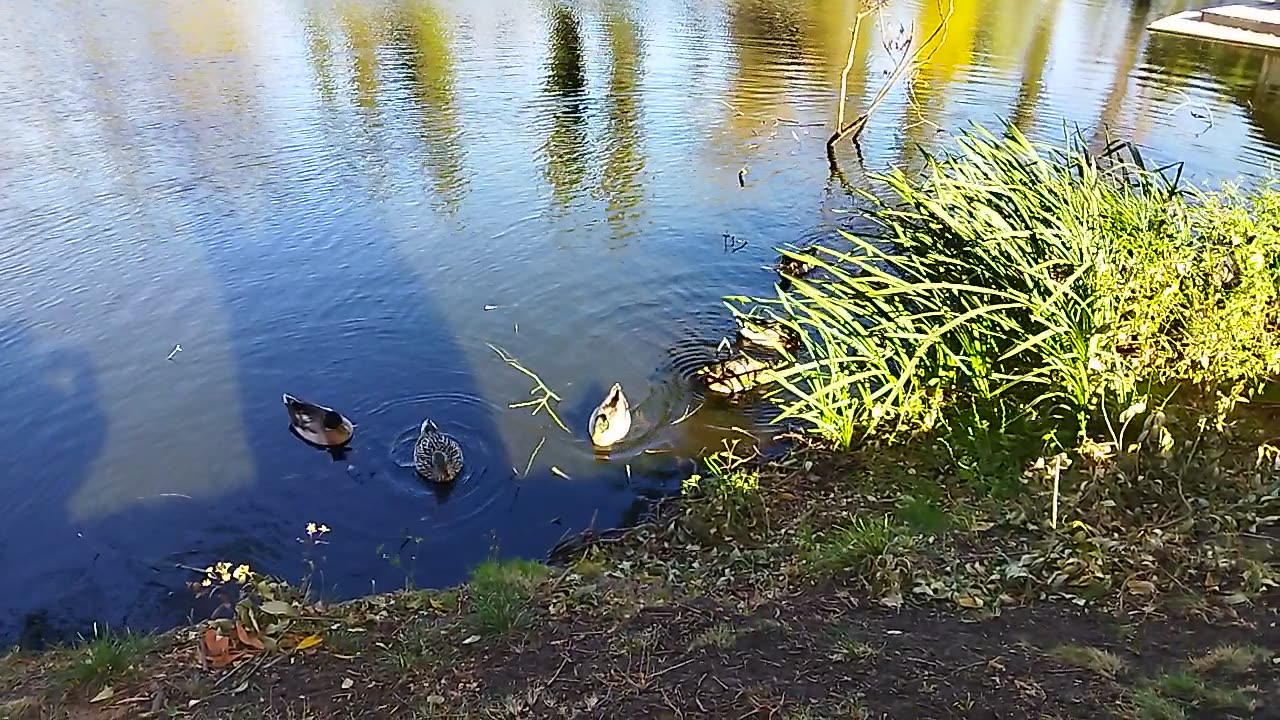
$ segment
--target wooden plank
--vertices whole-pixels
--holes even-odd
[[[1201,18],[1204,22],[1254,32],[1280,35],[1280,10],[1275,9],[1240,5],[1232,5],[1216,8],[1208,8],[1201,11]]]
[[[1157,20],[1147,27],[1152,33],[1163,33],[1246,46],[1280,50],[1280,34],[1275,34],[1259,32],[1207,22],[1202,19],[1202,10],[1192,10]]]

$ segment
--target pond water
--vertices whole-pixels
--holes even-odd
[[[772,292],[774,247],[822,240],[849,221],[853,189],[868,186],[867,172],[918,163],[917,143],[937,148],[948,131],[1005,117],[1038,138],[1061,137],[1068,122],[1099,144],[1110,134],[1142,143],[1154,161],[1184,160],[1194,182],[1259,177],[1280,148],[1279,72],[1271,58],[1232,48],[1147,36],[1146,23],[1187,3],[1095,0],[956,0],[948,31],[919,77],[891,92],[863,136],[861,155],[841,149],[842,178],[832,178],[824,153],[856,0],[668,0],[520,1],[87,0],[63,3],[8,0],[0,11],[0,331],[0,408],[9,431],[0,480],[0,640],[82,631],[93,621],[149,629],[199,615],[182,568],[229,560],[296,579],[314,562],[316,586],[329,596],[456,583],[489,554],[540,557],[566,533],[633,522],[654,498],[677,492],[691,456],[758,429],[756,409],[713,403],[674,423],[703,402],[686,373],[732,326],[720,297]],[[863,110],[891,67],[881,43],[928,31],[940,17],[934,1],[892,1],[881,25],[865,22],[849,79],[850,113]],[[428,415],[464,443],[467,474],[446,494],[424,487],[403,464],[415,427]],[[339,408],[359,425],[350,452],[339,458],[304,445],[287,431],[283,391]],[[640,412],[632,437],[608,462],[595,459],[584,434],[588,412],[618,380]],[[543,414],[507,406],[530,398],[531,380],[506,364],[488,344],[504,348],[558,393],[568,435]],[[306,522],[328,524],[327,545],[299,543]]]

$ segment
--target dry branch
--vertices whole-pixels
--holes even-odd
[[[853,65],[859,30],[863,19],[873,13],[882,13],[883,3],[878,3],[872,8],[861,12],[857,15],[852,32],[847,62],[842,73],[837,124],[836,129],[828,139],[826,146],[830,164],[836,170],[835,146],[846,137],[851,137],[855,144],[874,111],[882,104],[891,89],[907,74],[916,72],[931,59],[939,44],[938,40],[944,36],[954,9],[954,0],[947,0],[947,7],[937,27],[918,45],[914,42],[914,25],[908,30],[909,34],[903,45],[901,54],[896,58],[893,70],[887,80],[880,86],[866,110],[848,124],[844,122],[847,97],[847,79]],[[940,8],[943,0],[937,0]],[[923,52],[931,48],[926,56]]]

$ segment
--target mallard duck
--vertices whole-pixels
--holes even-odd
[[[288,394],[283,394],[283,402],[287,409],[292,429],[306,441],[315,445],[326,447],[339,447],[347,444],[353,436],[354,426],[349,420],[333,409],[300,400]]]
[[[781,256],[774,267],[784,281],[788,281],[794,278],[803,278],[814,270],[815,266],[808,261],[789,256]],[[801,253],[807,253],[808,248],[795,251]]]
[[[433,420],[427,419],[421,424],[419,437],[415,445],[413,457],[416,472],[426,480],[439,483],[449,483],[456,479],[463,467],[463,451],[458,442],[452,437],[441,432]]]
[[[721,395],[734,395],[745,392],[766,381],[766,371],[781,364],[743,354],[727,360],[711,363],[697,370],[695,374],[703,379],[709,391]]]
[[[740,326],[738,333],[739,340],[743,343],[782,352],[788,352],[799,344],[799,337],[795,330],[776,321],[763,321],[747,318],[743,318],[739,320]]]
[[[596,447],[608,448],[621,441],[629,432],[631,425],[631,414],[628,402],[619,383],[615,383],[603,401],[592,413],[589,424],[589,430],[592,442]]]

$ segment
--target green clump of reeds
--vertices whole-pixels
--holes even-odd
[[[996,432],[1014,426],[1059,446],[1072,446],[1097,428],[1114,428],[1146,410],[1147,398],[1166,398],[1180,387],[1221,399],[1241,398],[1280,369],[1280,193],[1273,182],[1248,192],[1230,186],[1212,193],[1181,186],[1173,168],[1149,169],[1133,146],[1115,143],[1095,153],[1078,137],[1054,146],[1034,143],[1010,126],[999,136],[978,127],[958,138],[958,150],[943,158],[929,157],[921,177],[895,170],[876,178],[888,191],[866,197],[875,233],[844,236],[848,247],[819,247],[795,255],[821,269],[816,277],[798,281],[774,298],[730,298],[732,302],[766,310],[799,332],[805,343],[800,362],[779,373],[774,397],[784,410],[780,419],[799,418],[836,446],[847,447],[870,433],[912,432],[946,423],[980,425]]]

